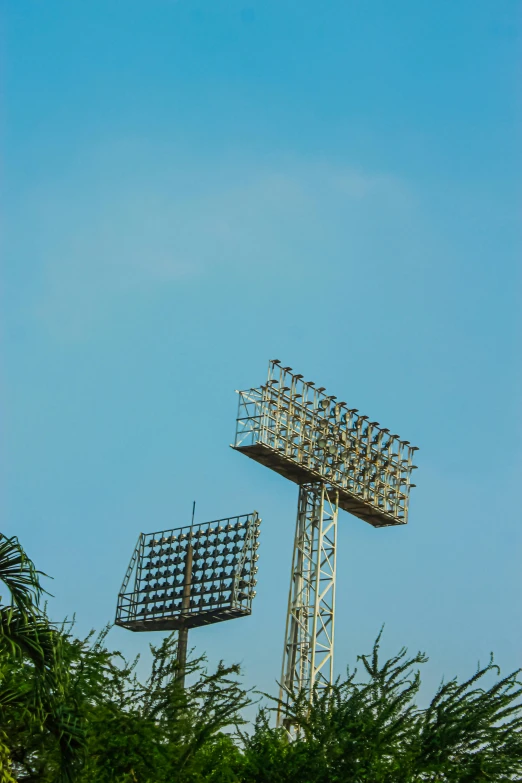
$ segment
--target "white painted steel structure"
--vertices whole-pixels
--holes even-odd
[[[333,681],[333,675],[336,547],[338,509],[337,498],[330,495],[325,486],[318,483],[300,486],[285,636],[285,643],[281,676],[281,697],[297,685],[310,691]]]
[[[369,419],[319,388],[276,360],[271,360],[266,385],[240,392],[236,436],[232,447],[300,485],[281,680],[282,695],[306,688],[311,697],[315,689],[322,688],[333,681],[337,517],[339,507],[377,527],[407,524],[409,499],[415,447]]]

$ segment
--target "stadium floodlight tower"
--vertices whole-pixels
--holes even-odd
[[[281,678],[282,698],[300,689],[306,689],[311,697],[315,688],[323,688],[333,681],[334,618],[335,602],[337,518],[339,507],[377,528],[407,524],[409,497],[415,447],[364,416],[319,388],[276,360],[270,360],[266,385],[239,392],[239,405],[234,448],[300,485]]]
[[[118,596],[115,624],[137,632],[178,629],[178,645],[179,681],[184,685],[188,636],[188,629],[250,615],[255,591],[258,555],[260,519],[256,511],[249,514],[154,533],[140,534]]]

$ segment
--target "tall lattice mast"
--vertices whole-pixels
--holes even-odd
[[[319,388],[276,360],[271,360],[266,385],[239,392],[239,405],[234,448],[300,485],[281,678],[282,695],[304,688],[312,695],[313,691],[332,682],[334,636],[337,520],[339,507],[376,527],[407,524],[409,496],[415,447],[364,416]]]

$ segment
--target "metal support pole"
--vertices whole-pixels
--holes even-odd
[[[193,549],[192,545],[189,540],[187,547],[185,563],[184,580],[181,613],[184,622],[186,622],[185,618],[190,609],[190,601],[192,573]],[[185,679],[188,639],[188,628],[185,623],[179,630],[178,635],[177,661],[179,666],[178,670],[177,679],[178,682],[184,689]]]
[[[178,635],[177,660],[179,666],[176,679],[180,686],[184,689],[185,681],[185,675],[188,640],[188,628],[184,626],[179,630]]]
[[[305,484],[300,487],[286,625],[280,696],[282,701],[290,694],[304,689],[311,700],[315,688],[323,688],[333,682],[333,666],[336,554],[338,497],[322,484]],[[278,726],[283,723],[281,709],[278,714]]]

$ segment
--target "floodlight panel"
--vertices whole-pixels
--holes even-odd
[[[269,364],[268,380],[264,386],[239,392],[239,405],[234,448],[298,484],[321,482],[338,494],[339,507],[377,527],[406,524],[412,475],[415,447],[387,430],[325,392],[324,386],[318,388],[275,360]]]
[[[254,595],[255,580],[260,519],[256,511],[250,514],[160,532],[140,535],[118,597],[116,624],[138,631],[175,629],[182,627],[195,627],[250,614]]]

